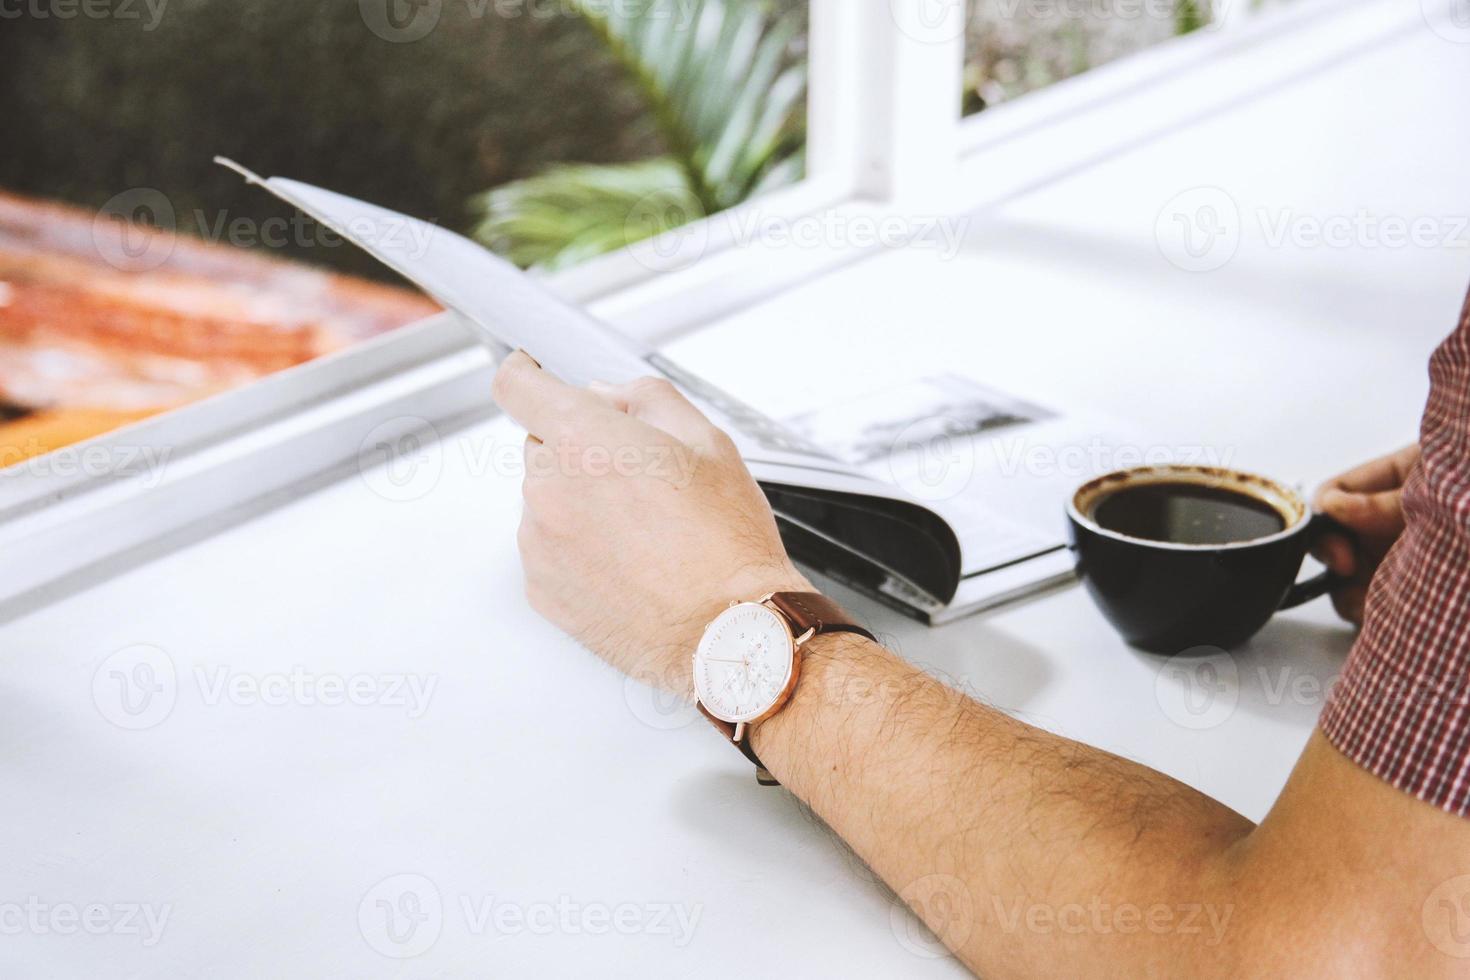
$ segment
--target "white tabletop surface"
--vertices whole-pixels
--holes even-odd
[[[522,601],[515,550],[517,433],[497,419],[435,445],[408,490],[356,474],[0,627],[0,768],[5,805],[0,822],[0,974],[30,977],[893,976],[960,975],[862,866],[784,791],[756,789],[744,762],[687,713],[669,710],[540,622]],[[1470,81],[1470,51],[1425,29],[973,219],[961,254],[893,253],[870,259],[758,306],[674,345],[687,364],[778,416],[802,410],[842,390],[945,369],[1138,422],[1163,446],[1206,445],[1244,466],[1307,482],[1412,438],[1426,389],[1425,358],[1453,322],[1470,276],[1470,232],[1435,247],[1273,245],[1260,212],[1319,220],[1358,213],[1439,219],[1447,237],[1470,208],[1464,177],[1470,138],[1461,96]],[[1155,766],[1260,819],[1284,781],[1352,639],[1323,601],[1277,617],[1245,650],[1191,674],[1125,648],[1077,588],[985,617],[930,630],[842,592],[904,654],[1023,718]],[[1239,210],[1239,252],[1216,272],[1185,272],[1164,259],[1154,235],[1162,206],[1200,184],[1222,188]],[[153,667],[154,699],[123,702],[121,680],[145,680]]]

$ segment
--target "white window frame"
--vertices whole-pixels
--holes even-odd
[[[702,256],[675,272],[651,270],[626,249],[551,277],[552,285],[639,338],[657,341],[700,327],[782,290],[795,287],[874,250],[837,242],[814,250],[740,242],[732,231],[758,221],[795,222],[830,210],[849,216],[953,214],[986,206],[1101,157],[1323,64],[1383,28],[1383,19],[1372,0],[1299,0],[1258,12],[1250,0],[1213,0],[1220,13],[1210,27],[1170,40],[965,119],[960,116],[966,36],[952,18],[957,10],[968,16],[970,0],[811,0],[808,130],[809,175],[801,182],[664,236],[700,236]],[[1307,41],[1265,73],[1247,77],[1230,69],[1231,56],[1262,44],[1285,44],[1299,37]],[[1083,120],[1089,122],[1087,144],[1066,135]]]
[[[698,259],[675,271],[654,270],[630,248],[549,278],[550,285],[630,333],[652,342],[691,329],[873,254],[880,247],[833,243],[803,249],[740,241],[731,229],[750,217],[790,221],[825,212],[878,215],[970,212],[1003,201],[1212,111],[1220,111],[1376,42],[1395,31],[1423,28],[1420,6],[1384,0],[1298,0],[1283,10],[1179,38],[964,120],[959,117],[964,33],[945,29],[942,15],[927,36],[912,4],[940,12],[958,0],[811,0],[809,176],[800,183],[667,235],[705,234]],[[0,622],[172,546],[208,534],[285,500],[324,480],[353,476],[376,439],[421,428],[426,439],[487,417],[493,363],[469,333],[447,314],[0,472]],[[142,449],[168,460],[162,469],[128,472]],[[118,461],[116,471],[68,464],[86,458]]]

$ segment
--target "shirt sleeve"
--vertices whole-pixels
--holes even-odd
[[[1430,395],[1421,424],[1421,457],[1404,486],[1403,503],[1406,527],[1370,583],[1362,630],[1319,722],[1324,735],[1351,760],[1400,789],[1452,813],[1470,816],[1470,302],[1469,298],[1458,326],[1430,358]]]

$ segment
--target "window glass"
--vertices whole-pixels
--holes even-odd
[[[966,37],[964,113],[970,115],[1176,37],[1201,29],[1217,29],[1239,6],[1242,13],[1253,13],[1265,6],[1280,6],[1285,0],[1170,0],[970,0]]]
[[[394,208],[478,238],[524,265],[558,269],[801,178],[804,169],[806,0],[350,0],[333,4],[281,0],[30,0],[7,6],[0,27],[5,152],[0,153],[0,466],[233,386],[422,317],[434,308],[348,245],[210,162],[215,154],[233,157],[258,172],[291,176]]]

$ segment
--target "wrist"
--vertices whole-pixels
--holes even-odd
[[[791,696],[781,710],[754,727],[750,735],[752,748],[775,777],[790,788],[796,789],[798,771],[819,762],[826,768],[847,766],[849,759],[836,757],[846,740],[837,737],[847,716],[885,695],[881,684],[873,678],[884,676],[883,666],[896,658],[879,643],[857,633],[818,633],[801,646],[801,674]]]
[[[768,593],[788,591],[807,592],[817,591],[811,583],[791,562],[783,560],[775,562],[747,566],[734,572],[721,583],[718,600],[721,607],[731,601],[752,601]]]

